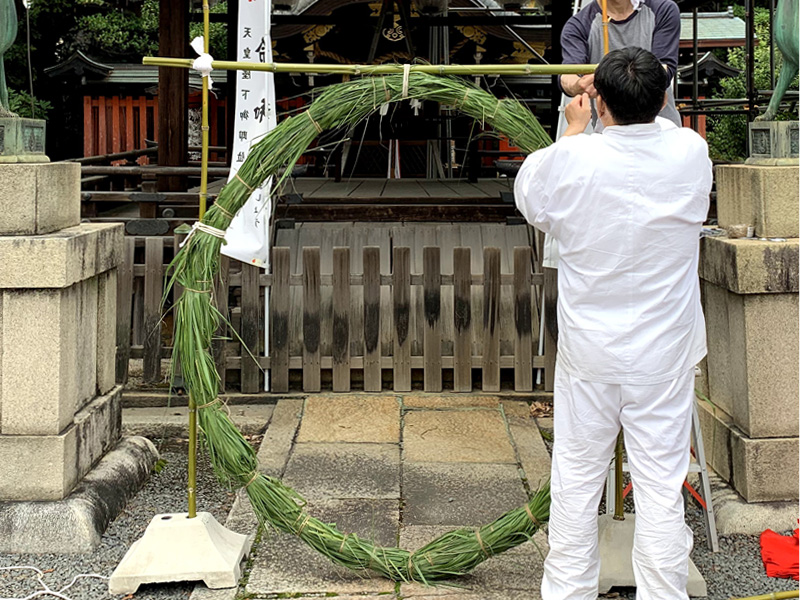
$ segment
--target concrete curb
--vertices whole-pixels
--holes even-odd
[[[709,475],[712,488],[712,501],[719,535],[739,534],[754,535],[759,535],[768,528],[779,532],[795,528],[797,523],[798,515],[798,505],[797,501],[763,502],[749,503],[715,473],[710,471]]]

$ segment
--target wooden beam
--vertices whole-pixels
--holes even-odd
[[[162,166],[186,166],[187,150],[188,70],[160,67],[159,72],[158,120],[157,125],[159,146],[158,151],[158,163]],[[159,54],[165,55],[190,56],[189,37],[189,0],[159,0]],[[185,178],[176,176],[159,177],[158,187],[159,191],[180,191],[185,189]]]
[[[227,147],[232,149],[234,146],[234,138],[236,110],[237,86],[238,74],[232,73],[228,75],[227,84],[227,102],[226,106],[227,124],[226,138]],[[238,60],[237,48],[238,40],[238,1],[229,1],[227,4],[227,17],[228,21],[227,34],[227,52],[228,60],[234,61]],[[228,151],[226,159],[229,166],[231,164],[233,153]]]

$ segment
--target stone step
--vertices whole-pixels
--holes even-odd
[[[124,435],[139,435],[153,439],[168,438],[185,438],[188,434],[188,407],[161,407],[159,408],[125,408],[122,412],[122,429]],[[256,435],[261,433],[266,429],[274,411],[274,405],[270,404],[263,405],[242,405],[232,406],[228,408],[231,418],[244,435]]]

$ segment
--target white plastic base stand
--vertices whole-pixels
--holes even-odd
[[[142,537],[133,544],[111,576],[109,582],[109,593],[114,594],[134,594],[141,584],[201,580],[211,589],[236,587],[241,576],[241,561],[249,552],[253,540],[251,536],[238,534],[223,527],[209,512],[198,512],[195,518],[188,518],[188,513],[162,514],[154,517]]]
[[[636,587],[634,576],[632,562],[633,537],[635,522],[635,515],[625,514],[625,519],[621,521],[613,519],[613,514],[599,516],[599,531],[598,535],[601,566],[599,582],[599,593],[605,594],[613,587]],[[707,596],[707,589],[705,581],[692,561],[690,559],[689,568],[689,578],[687,586],[688,595],[694,597],[702,597]]]

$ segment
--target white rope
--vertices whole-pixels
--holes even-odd
[[[213,82],[210,76],[212,69],[212,64],[213,60],[212,56],[204,51],[204,39],[202,35],[192,39],[191,46],[199,56],[193,61],[192,68],[200,73],[202,77],[207,77],[208,81],[209,87],[213,87]]]
[[[31,600],[42,597],[54,597],[63,600],[73,600],[63,593],[74,585],[78,580],[83,579],[92,578],[104,580],[110,579],[105,576],[97,574],[82,574],[75,576],[69,584],[56,591],[50,588],[43,580],[44,572],[37,568],[32,566],[12,566],[10,567],[0,567],[0,571],[5,570],[9,571],[14,570],[30,570],[36,572],[38,582],[45,589],[36,591],[29,595],[22,598],[0,598],[0,600]]]
[[[181,248],[188,243],[191,238],[198,230],[221,239],[224,240],[226,232],[201,222],[197,220],[192,227],[192,229],[183,242],[179,246]]]
[[[408,97],[409,89],[409,80],[411,65],[409,64],[403,64],[403,69],[402,98],[404,99]]]

